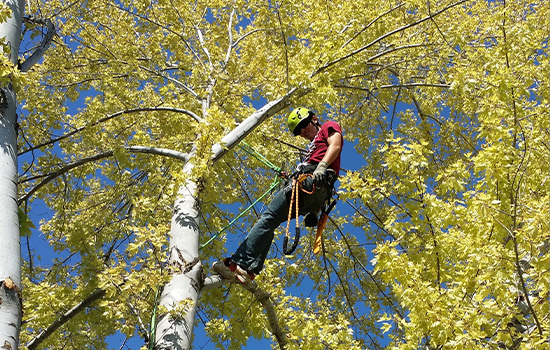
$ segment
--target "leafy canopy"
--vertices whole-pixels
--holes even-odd
[[[258,281],[275,300],[279,318],[289,335],[289,349],[435,348],[446,349],[485,348],[542,349],[549,335],[548,304],[548,203],[548,76],[547,2],[395,1],[268,2],[244,1],[124,1],[92,0],[79,3],[54,0],[31,2],[28,12],[53,19],[59,32],[41,64],[16,78],[20,107],[20,193],[25,227],[41,226],[30,235],[24,269],[24,325],[21,337],[23,345],[99,287],[106,291],[105,297],[59,329],[43,343],[50,348],[107,348],[107,337],[117,332],[144,345],[157,290],[168,280],[167,250],[172,203],[188,175],[200,183],[201,241],[205,241],[267,188],[274,173],[241,151],[231,152],[213,166],[210,161],[210,148],[265,101],[277,98],[296,86],[302,89],[292,106],[304,105],[343,125],[346,142],[338,208],[326,230],[323,257],[311,256],[312,237],[304,237],[297,255],[285,258],[275,245]],[[249,294],[237,287],[202,293],[197,321],[218,348],[237,349],[250,337],[271,338],[263,311]],[[287,170],[292,170],[297,155],[289,143],[305,147],[286,133],[283,114],[267,120],[246,139],[247,143]],[[232,252],[258,216],[259,206],[200,253],[205,264]],[[183,175],[181,159],[137,152],[135,146],[195,153],[193,174]]]

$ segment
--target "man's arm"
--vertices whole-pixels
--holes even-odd
[[[334,130],[331,130],[327,139],[328,147],[325,155],[321,161],[325,161],[327,165],[330,165],[338,156],[342,148],[342,135]]]
[[[327,166],[331,164],[338,156],[342,147],[342,135],[335,131],[331,130],[327,139],[328,147],[326,152],[323,158],[319,163],[317,167],[313,173],[313,178],[315,183],[320,183],[324,178],[326,172]]]

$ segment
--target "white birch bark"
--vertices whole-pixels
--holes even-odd
[[[169,283],[164,287],[159,304],[165,307],[170,312],[161,317],[156,327],[155,349],[166,349],[177,350],[190,349],[192,344],[194,322],[200,287],[200,282],[202,266],[199,260],[199,235],[197,202],[196,198],[197,186],[195,182],[189,181],[180,188],[174,209],[171,225],[170,254],[170,265],[176,268],[181,268],[181,272],[174,273]],[[191,162],[184,167],[184,172],[190,172],[192,168]]]
[[[197,197],[201,194],[197,192],[197,184],[191,180],[180,188],[175,203],[171,229],[170,250],[170,265],[181,268],[181,272],[174,273],[170,282],[164,287],[159,304],[167,309],[168,313],[162,316],[156,326],[155,339],[155,350],[184,350],[191,349],[193,336],[196,308],[202,284],[202,266],[199,255],[199,239],[200,235],[198,221],[199,214]],[[297,90],[293,89],[283,97],[266,105],[251,115],[222,139],[222,144],[214,145],[212,149],[212,158],[214,162],[221,158],[226,152],[235,146],[266,119],[277,113],[287,105],[290,98]],[[183,172],[190,172],[192,166],[189,161],[184,168]],[[190,158],[193,157],[193,152],[189,152]]]
[[[17,187],[16,100],[15,93],[10,83],[6,86],[0,87],[0,214],[0,349],[18,349],[19,335],[21,321],[21,260],[17,195]],[[24,7],[24,1],[18,0],[4,0],[5,4],[12,10],[12,15],[6,22],[0,23],[0,35],[10,47],[11,61],[16,65],[19,48]]]

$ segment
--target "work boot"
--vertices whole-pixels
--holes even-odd
[[[237,265],[236,264],[236,269],[234,273],[236,277],[241,284],[249,284],[255,277],[255,275],[251,272],[249,272],[246,270]]]
[[[224,258],[223,260],[220,260],[213,263],[212,268],[213,270],[223,278],[227,280],[234,280],[235,276],[235,271],[237,267],[238,266],[234,263],[228,258]]]
[[[249,272],[239,266],[229,258],[225,258],[222,260],[217,261],[212,265],[212,269],[217,273],[224,279],[232,281],[236,278],[239,282],[243,284],[247,284],[251,282],[256,276],[251,272]]]

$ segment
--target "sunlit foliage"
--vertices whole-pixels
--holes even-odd
[[[299,87],[291,105],[312,107],[324,120],[332,118],[344,126],[346,157],[356,154],[340,177],[339,203],[326,230],[323,257],[312,256],[310,235],[303,238],[297,255],[285,258],[275,245],[258,284],[271,294],[290,349],[544,349],[549,337],[549,122],[548,1],[283,1],[68,1],[30,1],[28,13],[54,21],[58,32],[42,63],[17,78],[19,109],[20,206],[37,227],[24,245],[24,321],[20,338],[23,346],[62,315],[98,289],[106,294],[59,328],[42,345],[52,349],[108,348],[107,337],[116,333],[122,339],[110,347],[120,349],[125,337],[146,348],[158,292],[173,272],[167,261],[172,205],[178,189],[190,175],[199,185],[201,243],[206,241],[269,187],[275,173],[237,148],[212,166],[210,148],[258,107]],[[219,349],[240,349],[250,336],[270,339],[271,333],[260,304],[246,290],[234,285],[201,294],[197,324]],[[245,141],[279,166],[291,172],[298,154],[290,145],[306,146],[288,135],[284,123],[286,111],[264,122]],[[207,273],[209,263],[230,253],[254,223],[259,206],[200,252]],[[193,173],[183,175],[181,159],[136,151],[138,146],[187,153],[194,148]]]

